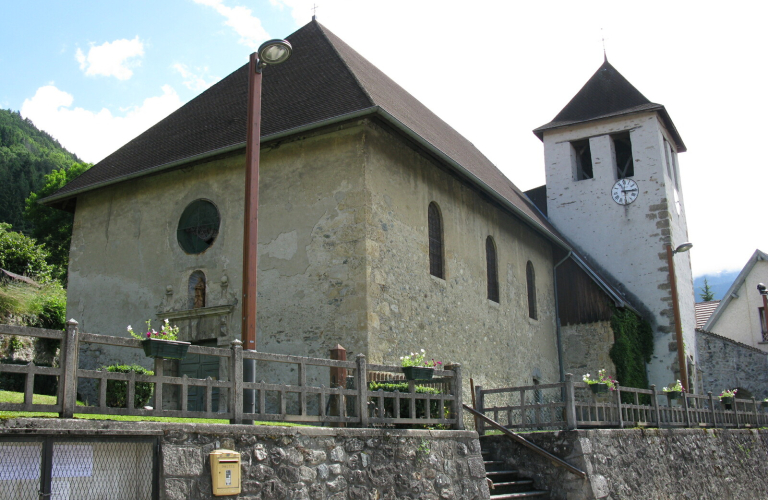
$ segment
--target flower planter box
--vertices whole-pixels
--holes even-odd
[[[173,341],[153,338],[141,341],[142,346],[146,356],[148,357],[170,359],[183,359],[186,355],[190,344],[189,342]]]
[[[607,384],[600,383],[596,383],[594,384],[589,384],[590,389],[594,394],[598,394],[607,393],[609,389]]]
[[[721,397],[720,399],[721,403],[725,406],[725,409],[729,410],[732,408],[733,400],[734,402],[734,397]]]
[[[676,400],[680,397],[681,393],[681,391],[668,391],[666,393],[668,400],[673,401],[671,400]]]
[[[768,408],[768,401],[762,401],[761,403],[761,407],[765,409],[766,408]]]
[[[421,367],[412,366],[408,367],[403,367],[402,369],[405,376],[406,380],[431,380],[433,376],[434,368],[428,367]]]

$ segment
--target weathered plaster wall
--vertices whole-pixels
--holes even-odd
[[[490,498],[477,433],[466,431],[443,431],[355,429],[199,424],[134,423],[39,419],[14,419],[0,423],[0,433],[19,435],[26,433],[66,433],[70,435],[156,435],[160,441],[159,475],[161,500],[204,500],[218,498],[212,495],[209,454],[216,449],[231,449],[241,453],[242,494],[226,498],[273,500],[297,499],[308,500],[477,500]]]
[[[571,373],[576,376],[576,380],[580,381],[583,375],[587,373],[594,375],[601,369],[606,369],[609,374],[615,375],[614,366],[609,354],[610,349],[615,341],[614,334],[609,321],[603,321],[587,324],[565,325],[560,328],[563,341],[563,349],[564,369],[566,373]]]
[[[551,244],[472,188],[376,126],[370,126],[366,138],[366,185],[370,195],[371,212],[368,219],[368,319],[370,331],[370,362],[397,363],[400,356],[424,348],[430,359],[462,363],[465,382],[472,376],[475,383],[488,388],[531,383],[534,377],[545,383],[559,380],[556,344]],[[444,239],[445,279],[436,278],[429,273],[427,215],[430,202],[436,202],[442,215]],[[487,299],[486,238],[490,235],[496,241],[500,303]],[[538,319],[529,319],[526,286],[526,265],[529,260],[534,264]]]
[[[74,226],[69,282],[68,316],[78,319],[81,331],[123,336],[128,323],[138,330],[145,318],[169,317],[182,328],[180,339],[195,341],[213,339],[224,345],[240,335],[244,157],[237,156],[114,186],[80,196]],[[352,353],[365,350],[365,285],[364,246],[362,128],[356,126],[263,149],[261,162],[259,232],[259,278],[257,350],[327,357],[328,349],[341,341]],[[200,198],[212,201],[221,213],[220,232],[212,246],[200,255],[187,255],[177,243],[176,230],[181,213],[190,202]],[[141,352],[117,352],[95,346],[83,353],[81,365],[89,367],[121,361],[149,365]],[[209,283],[205,310],[189,310],[188,279],[194,270],[203,270]],[[220,376],[227,376],[223,365]]]
[[[702,380],[702,393],[711,392],[715,395],[719,395],[724,389],[743,388],[749,390],[758,401],[768,397],[768,354],[761,350],[744,344],[740,344],[727,338],[697,330],[697,347]]]
[[[768,490],[768,431],[763,430],[631,429],[530,433],[526,438],[588,474],[588,479],[584,480],[562,468],[556,468],[546,459],[502,436],[483,437],[483,447],[488,446],[496,460],[504,460],[514,469],[519,469],[522,476],[532,477],[537,488],[549,488],[551,500],[635,499],[639,500],[656,499],[739,500],[764,499]]]
[[[710,331],[762,350],[768,352],[768,343],[763,342],[762,329],[758,311],[763,305],[762,296],[757,292],[757,283],[768,283],[768,262],[758,260],[742,285],[736,292],[737,296],[732,298],[717,320],[709,329]]]
[[[644,113],[546,132],[544,139],[547,180],[548,212],[555,226],[588,255],[591,261],[614,278],[632,299],[632,303],[647,315],[655,330],[655,354],[649,366],[650,381],[660,387],[667,385],[676,376],[677,358],[665,246],[669,242],[676,246],[688,239],[684,209],[678,214],[675,208],[675,186],[667,171],[663,139],[668,135],[655,113]],[[640,190],[637,200],[628,206],[620,206],[612,200],[610,191],[617,178],[609,134],[629,130],[633,151],[635,179]],[[689,355],[694,356],[695,326],[693,288],[689,254],[679,254],[674,256],[684,337]],[[570,141],[589,138],[593,162],[593,179],[575,181]],[[678,191],[680,206],[684,206],[682,192]]]

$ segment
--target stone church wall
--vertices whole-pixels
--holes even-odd
[[[373,124],[366,137],[367,150],[366,185],[371,197],[368,219],[368,322],[370,330],[370,362],[397,362],[400,356],[424,348],[429,359],[462,363],[465,383],[472,377],[475,383],[486,388],[530,384],[534,378],[543,383],[558,381],[558,357],[556,347],[552,250],[549,242],[470,186]],[[445,280],[430,275],[427,220],[428,207],[431,202],[437,203],[442,216],[444,238]],[[497,252],[500,299],[498,303],[487,298],[486,239],[490,235],[495,240]],[[538,319],[529,318],[526,285],[526,265],[529,260],[534,265]]]
[[[608,373],[614,375],[615,371],[609,352],[614,342],[614,334],[609,321],[602,321],[594,323],[571,325],[565,325],[561,327],[561,331],[563,347],[564,369],[566,373],[573,373],[577,381],[581,381],[583,375],[587,373],[596,376],[599,369],[606,369]]]

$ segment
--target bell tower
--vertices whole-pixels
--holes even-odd
[[[677,349],[685,349],[686,366],[691,384],[695,382],[695,327],[693,281],[688,253],[677,253],[673,259],[684,345],[677,346],[667,246],[674,248],[688,240],[686,218],[677,155],[687,150],[664,106],[649,101],[606,60],[583,87],[552,121],[533,131],[544,143],[545,156],[547,213],[552,223],[590,263],[609,277],[651,324],[654,330],[654,355],[648,367],[649,382],[660,389],[680,378]]]

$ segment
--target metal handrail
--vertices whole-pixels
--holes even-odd
[[[561,466],[576,475],[582,478],[586,478],[587,474],[565,461],[524,438],[518,434],[508,429],[501,424],[488,417],[463,403],[463,407],[475,416],[480,418],[499,430],[508,437],[551,461],[557,466]]]

